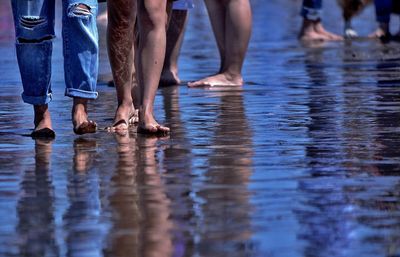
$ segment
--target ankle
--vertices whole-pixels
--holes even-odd
[[[152,115],[153,113],[153,109],[151,105],[143,105],[139,107],[139,111],[140,115],[144,117],[145,116]]]
[[[48,112],[48,105],[46,104],[44,105],[34,105],[34,110],[35,114],[43,114],[47,112]]]
[[[34,120],[35,126],[41,121],[45,119],[49,119],[50,117],[50,113],[48,109],[48,105],[47,104],[45,105],[34,105]]]
[[[312,20],[304,19],[303,18],[303,22],[302,26],[301,31],[305,32],[312,31],[315,29],[317,22]]]
[[[120,102],[118,102],[118,108],[134,108],[133,105],[133,101],[131,100],[123,100]]]
[[[221,72],[222,76],[223,74],[227,80],[231,81],[243,79],[242,78],[241,72],[236,69],[228,69]]]
[[[74,98],[72,110],[73,114],[82,113],[82,112],[86,113],[87,108],[87,104],[88,100],[87,99],[79,98]]]

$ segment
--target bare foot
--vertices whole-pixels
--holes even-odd
[[[112,126],[107,128],[110,132],[124,131],[128,130],[130,124],[134,124],[137,120],[138,119],[137,115],[138,115],[132,104],[127,104],[129,105],[119,105],[116,111],[115,117],[114,118],[114,122]]]
[[[221,73],[193,82],[189,82],[188,85],[190,87],[200,87],[204,86],[208,87],[219,86],[242,86],[243,84],[243,79],[241,75],[232,76],[227,74],[228,73]]]
[[[320,21],[316,21],[304,20],[303,23],[299,36],[300,41],[332,41],[343,40],[343,37],[340,36],[327,31],[323,28],[322,24]]]
[[[314,31],[309,31],[306,33],[301,33],[299,36],[299,40],[307,42],[310,41],[328,41],[327,37],[318,33]]]
[[[334,41],[338,41],[343,40],[343,37],[325,30],[325,28],[323,27],[321,22],[318,22],[314,24],[314,28],[315,32],[326,37],[328,41],[329,40]]]
[[[34,108],[34,122],[35,128],[31,134],[31,137],[35,139],[38,138],[55,138],[55,133],[52,128],[52,125],[50,113],[48,109],[48,105],[35,105]]]
[[[176,71],[167,70],[163,70],[161,76],[159,86],[161,87],[166,86],[170,86],[179,85],[181,82],[178,76]]]
[[[77,98],[75,96],[72,110],[72,114],[73,130],[76,134],[80,135],[88,133],[95,133],[97,129],[97,123],[91,120],[88,120],[87,109],[87,99]]]
[[[375,30],[375,31],[368,35],[369,38],[377,38],[381,39],[382,38],[386,38],[390,35],[389,32],[379,27],[379,28]]]
[[[139,115],[139,122],[137,131],[138,133],[147,134],[167,135],[170,131],[171,130],[167,127],[160,125],[154,118],[153,114],[151,110],[145,110],[144,108],[140,108]]]

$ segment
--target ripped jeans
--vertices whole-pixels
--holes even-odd
[[[22,98],[24,102],[35,105],[48,104],[52,100],[51,79],[51,68],[52,40],[55,36],[54,30],[55,16],[55,0],[11,0],[14,18],[16,37],[16,51],[23,87]],[[97,9],[97,0],[62,0],[63,6],[62,29],[65,82],[66,86],[65,95],[71,97],[77,97],[89,99],[97,98],[96,88],[98,69],[98,35],[96,23]]]

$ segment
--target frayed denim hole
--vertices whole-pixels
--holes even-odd
[[[22,37],[18,38],[17,37],[17,42],[21,44],[38,43],[43,43],[43,42],[52,40],[54,37],[50,35],[37,39],[30,39],[20,38]]]
[[[71,17],[75,17],[88,18],[92,15],[91,8],[87,5],[79,3],[78,4],[74,4],[69,7],[68,12],[68,16]]]
[[[20,21],[20,25],[26,28],[31,29],[35,28],[35,27],[43,25],[47,23],[47,21],[46,19],[39,16],[22,16],[19,21]]]

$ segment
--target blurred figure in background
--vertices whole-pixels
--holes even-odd
[[[358,37],[358,33],[353,29],[352,24],[352,20],[355,16],[359,14],[369,5],[374,1],[372,0],[337,0],[337,1],[339,5],[342,9],[342,15],[345,23],[344,30],[344,36],[347,38],[351,38]]]
[[[322,0],[304,0],[302,7],[301,14],[303,18],[303,22],[302,27],[299,34],[299,39],[303,41],[327,41],[340,40],[344,39],[340,36],[325,30],[322,24],[321,19]]]
[[[184,34],[188,18],[188,9],[194,8],[193,0],[179,0],[174,2],[170,20],[169,23],[167,33],[167,38],[166,53],[162,72],[160,82],[160,86],[166,86],[179,85],[181,82],[178,75],[178,59],[184,36]]]
[[[392,13],[399,14],[400,14],[400,1],[398,0],[376,0],[374,1],[376,13],[376,19],[378,23],[378,29],[371,34],[370,33],[370,37],[379,38],[385,40],[385,39],[389,39],[391,38],[390,27],[390,17]],[[400,38],[400,29],[394,36],[394,38]]]
[[[205,2],[217,44],[220,56],[220,68],[217,74],[207,77],[197,81],[188,83],[188,87],[207,86],[239,86],[243,85],[243,80],[241,72],[244,60],[247,50],[251,34],[252,24],[252,14],[249,0],[227,0],[221,1],[209,0],[205,0]]]

